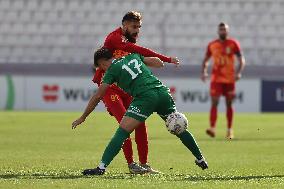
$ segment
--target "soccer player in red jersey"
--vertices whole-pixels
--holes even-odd
[[[229,26],[223,22],[218,25],[218,32],[219,38],[209,43],[207,49],[202,65],[201,79],[205,82],[208,75],[207,69],[209,60],[212,56],[213,62],[210,89],[211,100],[210,121],[210,128],[205,131],[210,137],[215,137],[215,131],[217,116],[217,108],[219,101],[220,96],[224,96],[226,100],[226,106],[227,128],[228,126],[227,137],[228,139],[232,139],[234,137],[232,128],[234,109],[233,111],[232,103],[235,96],[235,82],[241,79],[243,70],[245,65],[245,61],[240,48],[239,42],[233,39],[228,37]],[[235,56],[237,57],[239,64],[236,72],[235,70]]]
[[[142,15],[138,12],[132,11],[127,13],[126,13],[122,20],[122,27],[118,28],[107,36],[104,43],[104,47],[108,48],[113,54],[115,58],[118,58],[126,55],[130,53],[138,53],[146,57],[159,57],[162,61],[171,63],[178,64],[178,59],[173,57],[168,57],[136,44],[137,39],[139,34],[142,22]],[[132,143],[130,137],[125,141],[122,148],[126,159],[128,164],[129,170],[132,173],[143,173],[147,172],[154,173],[159,173],[151,168],[148,163],[148,144],[147,129],[145,123],[142,123],[135,131],[135,140],[137,147],[140,165],[135,162],[133,157]],[[103,99],[103,101],[109,113],[114,116],[119,124],[132,100],[132,97],[115,85],[113,83],[108,89]],[[104,72],[103,70],[97,69],[92,81],[100,85]]]

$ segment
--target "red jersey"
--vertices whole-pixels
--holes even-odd
[[[210,57],[212,56],[213,60],[213,65],[211,79],[212,82],[223,83],[234,83],[235,81],[235,64],[234,66],[235,59],[235,55],[241,53],[241,49],[239,44],[237,40],[231,39],[226,39],[224,42],[218,39],[209,43],[206,54],[209,58]]]
[[[106,38],[104,43],[104,47],[105,47],[112,51],[113,54],[115,58],[119,58],[126,55],[130,53],[138,53],[146,57],[156,57],[160,58],[163,62],[171,62],[171,58],[155,52],[147,48],[138,45],[134,43],[129,42],[125,36],[123,35],[122,28],[119,27],[114,31],[109,34]],[[97,69],[93,79],[93,81],[99,85],[100,85],[103,75],[104,75],[102,70],[98,69]],[[116,86],[117,85],[112,85],[111,88],[118,90],[122,90]]]

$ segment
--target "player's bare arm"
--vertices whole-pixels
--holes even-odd
[[[207,79],[208,77],[208,67],[210,56],[206,55],[202,63],[201,79],[204,83]]]
[[[245,59],[241,53],[237,54],[236,54],[239,64],[236,74],[236,79],[235,77],[236,81],[240,79],[241,79],[242,75],[242,71],[244,70],[245,64]]]
[[[92,112],[103,97],[104,96],[106,91],[109,86],[108,84],[104,84],[104,83],[100,85],[97,92],[93,95],[89,101],[89,102],[84,112],[81,116],[81,117],[76,120],[72,123],[72,129],[74,129],[79,125],[85,121],[85,120],[91,112]]]

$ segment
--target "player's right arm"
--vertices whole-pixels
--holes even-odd
[[[201,78],[201,79],[204,83],[208,77],[208,68],[209,60],[211,56],[211,52],[209,47],[210,43],[207,48],[207,53],[206,51],[205,56],[202,63]]]
[[[106,91],[109,86],[109,85],[104,83],[102,84],[101,84],[97,91],[91,98],[88,103],[88,104],[85,109],[84,113],[76,120],[72,123],[72,129],[74,129],[79,125],[85,121],[85,120],[91,112],[93,112],[95,108],[103,97],[105,95]]]
[[[179,64],[179,62],[177,58],[175,57],[168,57],[164,55],[158,53],[150,49],[137,45],[134,43],[133,43],[126,41],[123,40],[121,35],[115,34],[106,39],[105,44],[107,46],[111,46],[114,48],[112,49],[117,49],[125,51],[131,53],[136,53],[140,54],[145,57],[157,57],[164,62],[172,63],[175,64]]]

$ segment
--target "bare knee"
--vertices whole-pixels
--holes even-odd
[[[131,133],[138,127],[141,122],[133,118],[126,116],[124,116],[121,121],[120,123],[120,127],[130,133]]]

